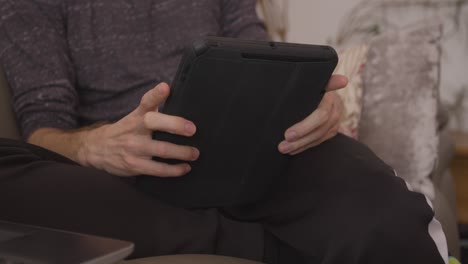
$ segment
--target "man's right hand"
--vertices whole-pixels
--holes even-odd
[[[186,163],[172,165],[151,160],[154,156],[166,159],[173,159],[182,161],[192,161],[197,160],[200,154],[196,148],[185,146],[176,145],[168,142],[156,141],[152,139],[152,133],[156,130],[189,137],[196,133],[196,127],[192,122],[180,117],[166,115],[158,112],[157,108],[166,100],[170,93],[169,86],[165,83],[161,83],[144,95],[138,107],[132,112],[117,122],[90,129],[85,129],[73,132],[67,132],[50,129],[40,129],[30,137],[30,143],[42,146],[57,152],[70,158],[84,166],[97,168],[118,176],[127,176],[148,175],[162,177],[175,177],[187,174],[191,169],[190,165]],[[70,146],[65,146],[68,142],[78,142]]]

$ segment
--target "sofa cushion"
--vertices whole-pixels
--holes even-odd
[[[438,93],[440,65],[440,41],[442,30],[439,23],[429,23],[425,21],[404,29],[385,33],[372,40],[369,50],[367,64],[363,74],[364,89],[363,100],[363,110],[360,123],[360,140],[369,146],[380,157],[397,171],[400,176],[410,183],[414,190],[418,191],[434,199],[434,189],[430,176],[436,165],[437,161],[438,138],[437,133]]]

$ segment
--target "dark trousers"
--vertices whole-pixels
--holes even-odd
[[[445,239],[433,217],[433,212],[423,195],[409,191],[404,181],[395,176],[393,170],[374,155],[367,147],[342,135],[338,136],[293,158],[290,167],[276,190],[261,202],[233,208],[191,209],[178,208],[165,204],[138,191],[131,182],[95,169],[82,167],[59,155],[35,146],[11,140],[0,140],[0,219],[133,241],[136,247],[133,257],[188,253],[200,253],[228,255],[273,263],[379,263],[420,264],[445,263],[440,253]],[[439,231],[439,237],[434,240],[428,230]],[[440,243],[438,248],[435,241]]]

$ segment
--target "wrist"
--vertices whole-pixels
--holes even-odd
[[[103,126],[92,128],[94,129],[88,129],[77,132],[79,135],[79,145],[77,149],[76,158],[77,156],[77,162],[81,165],[86,167],[90,167],[99,168],[98,164],[100,164],[100,159],[99,150],[103,148],[102,143],[104,137],[101,135],[105,134],[105,130],[108,125],[101,125]]]

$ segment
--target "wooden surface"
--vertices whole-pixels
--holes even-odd
[[[456,148],[456,154],[452,164],[452,170],[455,182],[457,202],[457,210],[459,222],[463,224],[468,224],[468,133],[459,133],[454,133],[454,137]]]

